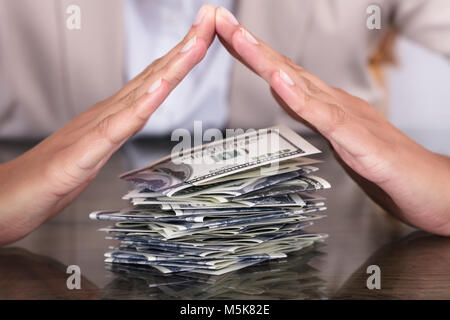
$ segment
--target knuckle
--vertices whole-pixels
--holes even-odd
[[[164,64],[164,60],[163,57],[160,57],[156,59],[142,72],[142,74],[140,78],[142,81],[143,82],[145,81],[161,68]]]
[[[303,80],[306,86],[307,90],[311,93],[315,95],[322,93],[322,90],[311,81],[308,79],[303,77]]]
[[[157,66],[162,63],[163,59],[163,57],[159,57],[153,61],[148,67],[148,73],[151,73],[153,69]]]
[[[286,56],[282,55],[281,56],[282,62],[287,65],[292,66],[290,67],[296,66],[296,65],[293,60]]]
[[[135,101],[136,101],[138,94],[138,88],[134,88],[123,96],[123,97],[120,98],[118,102],[123,105],[126,106],[130,106]]]
[[[330,118],[329,125],[327,130],[328,134],[332,134],[334,132],[340,127],[344,126],[347,122],[348,118],[348,114],[347,113],[341,106],[335,104],[331,104],[329,112],[330,112]]]
[[[176,83],[180,83],[183,80],[184,76],[183,72],[182,72],[178,70],[176,71],[175,71],[173,75],[173,79],[174,79]]]
[[[95,134],[101,139],[106,141],[110,144],[112,144],[112,145],[116,143],[111,137],[111,116],[107,116],[98,123],[94,130],[95,130]]]
[[[173,86],[178,84],[179,83],[183,80],[185,76],[185,72],[178,66],[176,65],[172,65],[174,66],[169,66],[165,73],[166,74],[168,75],[166,79],[170,82],[171,82]]]
[[[146,115],[142,115],[139,111],[141,107],[142,106],[138,103],[134,103],[134,104],[130,106],[129,113],[129,118],[134,121],[138,121],[140,125],[145,125],[146,121],[147,123],[148,118]]]
[[[52,189],[57,190],[58,196],[63,196],[72,190],[73,188],[79,184],[81,180],[74,167],[71,162],[63,161],[64,155],[60,152],[55,154],[48,162],[44,173],[48,182]]]
[[[308,93],[302,91],[299,96],[299,98],[295,104],[293,106],[293,110],[300,116],[304,115],[305,111],[309,106],[310,105],[311,97]]]
[[[192,37],[194,34],[194,28],[191,28],[185,35],[181,41],[180,41],[179,45],[180,47],[185,45]]]
[[[141,78],[143,83],[145,81],[148,79],[148,78],[152,76],[155,70],[155,67],[152,65],[148,67],[143,73]]]
[[[290,61],[291,65],[290,66],[299,74],[303,74],[307,73],[307,71],[293,61],[291,59]]]

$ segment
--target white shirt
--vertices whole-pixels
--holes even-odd
[[[203,120],[203,130],[210,128],[224,128],[228,114],[228,95],[232,58],[216,39],[209,50],[203,61],[195,67],[153,114],[140,135],[159,135],[170,134],[174,129],[181,128],[192,130],[194,120]],[[128,82],[143,70],[154,60],[164,55],[183,38],[192,25],[198,10],[205,1],[201,0],[126,0],[125,5],[125,57],[125,74]],[[230,8],[233,0],[210,0],[211,4]]]

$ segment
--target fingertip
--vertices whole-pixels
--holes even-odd
[[[204,6],[203,7],[207,8],[209,10],[214,12],[215,14],[216,7],[210,3],[206,3],[202,5]]]
[[[224,7],[221,6],[216,9],[215,22],[215,28],[217,33],[228,42],[230,42],[234,31],[239,28],[239,23],[232,13]]]
[[[195,33],[199,37],[203,38],[209,46],[211,44],[214,38],[215,34],[215,7],[210,4],[206,4],[201,7],[198,13],[194,23],[191,31]]]
[[[204,21],[205,20],[204,17],[216,19],[215,18],[215,14],[216,8],[212,5],[208,3],[206,3],[202,5],[198,11],[196,16],[194,20],[193,26],[201,25]]]
[[[216,17],[218,16],[227,24],[235,27],[239,25],[239,21],[237,19],[233,14],[233,13],[224,7],[223,6],[219,6],[216,11]]]
[[[215,23],[216,31],[219,35],[220,34],[224,32],[224,28],[225,26],[223,22],[223,18],[221,14],[220,15],[220,11],[222,7],[218,7],[216,10],[215,15]]]
[[[206,15],[209,20],[210,18],[210,23],[211,21],[214,25],[215,24],[216,8],[212,5],[208,3],[207,3],[202,6],[206,12]]]

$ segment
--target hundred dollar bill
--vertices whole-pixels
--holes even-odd
[[[150,221],[159,222],[203,222],[206,216],[177,216],[172,214],[168,214],[167,211],[160,210],[162,211],[162,213],[156,212],[151,212],[143,210],[136,210],[122,209],[124,210],[114,211],[115,210],[110,211],[106,210],[102,211],[97,211],[93,212],[89,215],[90,219],[95,220],[121,221],[140,222],[152,222]]]
[[[266,211],[261,210],[261,208],[256,208],[249,212],[243,211],[242,212],[238,211],[231,214],[218,212],[216,213],[203,212],[206,210],[200,210],[194,215],[175,215],[171,213],[162,214],[143,210],[133,210],[125,209],[118,211],[97,211],[93,212],[89,215],[90,219],[95,220],[125,222],[131,224],[138,222],[158,222],[181,223],[196,223],[210,221],[219,221],[224,218],[243,217],[249,217],[259,215],[266,213],[281,213],[287,210],[279,208]],[[315,202],[307,205],[306,208],[311,208],[324,206],[324,202]],[[295,211],[295,209],[289,208],[288,211]],[[300,206],[297,210],[301,210]]]
[[[302,207],[306,204],[301,197],[297,194],[290,194],[286,195],[280,195],[272,197],[258,198],[249,199],[236,201],[237,202],[217,203],[169,203],[161,204],[161,208],[164,210],[175,210],[198,209],[231,208],[256,207]],[[145,200],[143,201],[137,200],[133,200],[133,205],[145,204]]]
[[[206,205],[213,204],[221,202],[216,199],[211,197],[195,198],[181,198],[177,199],[168,197],[152,198],[147,198],[132,198],[132,203],[135,205],[155,205],[160,204],[158,205],[169,204],[193,204]],[[228,201],[221,201],[226,202]]]
[[[288,160],[284,160],[276,166],[268,165],[240,172],[219,178],[196,184],[198,186],[214,184],[218,184],[224,182],[232,180],[236,180],[252,178],[256,178],[295,171],[305,166],[313,164],[321,163],[322,161],[306,157],[301,157]]]
[[[300,210],[311,205],[310,199],[306,200],[306,205],[301,206],[287,207],[253,207],[231,208],[228,207],[224,208],[212,208],[190,209],[178,209],[172,211],[177,216],[194,216],[198,215],[205,216],[231,216],[244,214],[252,214],[264,212],[277,212],[289,210]],[[162,210],[165,212],[172,212],[170,211]]]
[[[236,180],[201,190],[191,193],[189,193],[190,188],[178,192],[177,196],[171,198],[178,199],[186,197],[192,198],[194,196],[203,196],[212,195],[216,196],[218,195],[237,196],[258,190],[290,180],[300,176],[309,174],[318,170],[318,168],[310,166],[306,166],[294,171],[287,172],[266,176]]]
[[[202,202],[206,201],[211,202],[228,202],[230,195],[234,197],[265,188],[300,176],[309,174],[318,170],[316,167],[302,165],[288,168],[277,172],[273,172],[269,175],[266,175],[230,181],[222,181],[217,183],[191,187],[177,192],[176,196],[168,197],[160,193],[150,191],[146,188],[139,188],[129,191],[122,199],[127,200],[131,200],[143,202],[145,200],[145,204],[151,204],[175,202]]]
[[[241,200],[248,201],[252,199],[264,197],[270,197],[308,191],[312,191],[324,189],[327,189],[331,187],[330,183],[324,179],[320,177],[314,176],[302,176],[297,178],[287,181],[282,182],[278,184],[262,189],[254,191],[231,198],[231,201],[237,201]]]
[[[282,126],[250,132],[220,141],[210,143],[187,150],[182,150],[176,154],[172,154],[146,167],[123,174],[120,178],[131,181],[140,186],[145,187],[154,192],[161,192],[169,196],[175,195],[179,191],[198,184],[258,167],[298,157],[319,153],[320,151],[287,127]]]

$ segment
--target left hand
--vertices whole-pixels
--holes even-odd
[[[216,31],[228,51],[266,81],[271,87],[272,92],[279,103],[293,117],[310,125],[329,141],[338,157],[351,174],[376,201],[405,222],[433,233],[450,236],[450,199],[448,193],[450,189],[450,158],[430,152],[409,138],[396,128],[375,109],[365,101],[349,94],[343,90],[331,87],[284,56],[278,53],[243,27],[229,11],[223,8],[218,8],[216,14]]]
[[[6,163],[0,164],[0,245],[15,241],[23,237],[60,211],[82,193],[113,153],[119,149],[126,141],[143,128],[149,118],[190,71],[203,59],[215,36],[215,7],[205,4],[200,10],[194,23],[183,40],[165,55],[155,61],[114,95],[92,106],[36,146],[19,157]]]

